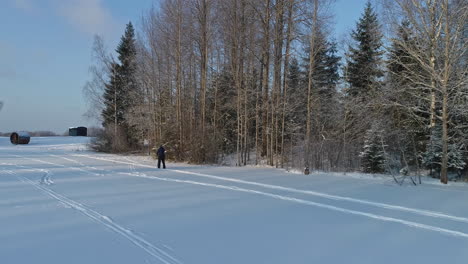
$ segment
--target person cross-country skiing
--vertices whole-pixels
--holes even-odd
[[[163,167],[164,170],[166,168],[165,163],[165,152],[166,152],[163,146],[162,144],[157,151],[156,153],[158,158],[158,167],[159,169],[162,161]]]

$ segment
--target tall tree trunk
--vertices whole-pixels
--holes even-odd
[[[285,118],[286,114],[287,96],[288,84],[287,80],[288,66],[289,68],[290,47],[292,35],[293,19],[294,4],[294,0],[289,0],[288,7],[288,16],[286,42],[285,57],[283,69],[283,84],[282,107],[282,118],[281,116],[282,121],[281,130],[282,128],[281,135],[281,168],[285,167],[284,166],[284,156],[285,148],[284,144],[285,138],[285,124],[286,126]]]
[[[430,15],[431,31],[429,32],[430,36],[430,52],[429,63],[432,71],[430,79],[431,79],[430,107],[430,126],[431,132],[436,124],[436,86],[435,77],[432,75],[436,72],[435,68],[437,39],[438,41],[437,24],[436,16],[437,6],[436,1],[429,1],[430,8]]]
[[[314,0],[313,14],[311,24],[310,49],[309,66],[308,79],[307,102],[307,114],[306,129],[306,133],[305,140],[306,138],[305,151],[305,157],[304,163],[306,167],[310,167],[309,159],[310,159],[311,132],[312,112],[313,94],[312,96],[313,82],[313,77],[315,65],[315,54],[317,53],[316,48],[317,48],[315,44],[316,40],[317,31],[318,25],[318,0]]]
[[[240,36],[239,44],[240,42],[239,53],[239,67],[238,78],[239,76],[238,85],[239,91],[238,95],[239,101],[239,107],[238,111],[240,112],[240,131],[239,129],[240,137],[240,143],[241,149],[240,147],[241,157],[241,163],[243,166],[244,154],[244,138],[245,134],[244,132],[246,128],[244,124],[245,124],[245,119],[247,118],[244,113],[243,102],[243,90],[245,90],[244,77],[244,52],[246,44],[246,22],[245,15],[246,9],[245,11],[246,5],[245,0],[241,0],[241,6],[240,29],[240,33],[239,38]]]
[[[176,40],[176,118],[178,129],[179,151],[179,155],[183,149],[183,127],[182,122],[183,124],[182,107],[182,13],[181,15],[182,9],[182,0],[177,0],[177,7]]]
[[[266,0],[265,16],[262,22],[263,28],[263,47],[262,45],[263,53],[262,58],[264,58],[262,68],[263,66],[262,89],[263,94],[262,105],[262,151],[261,155],[266,157],[268,150],[268,125],[269,93],[269,75],[270,53],[270,8],[271,2],[270,0]]]
[[[118,123],[117,112],[118,108],[117,103],[117,89],[114,88],[114,143],[117,138],[117,131]]]
[[[206,92],[207,82],[208,60],[208,40],[209,8],[210,8],[208,0],[197,0],[199,14],[198,14],[201,33],[200,48],[200,81],[201,121],[201,128],[202,132],[201,137],[201,142],[203,151],[201,153],[201,161],[205,163],[205,152],[206,118]]]
[[[271,132],[270,155],[270,162],[269,160],[271,166],[275,165],[278,166],[278,161],[276,157],[278,150],[278,113],[280,97],[281,81],[281,63],[283,55],[282,50],[283,50],[284,12],[284,0],[276,0],[275,24],[274,55],[274,79],[273,83],[271,117]]]
[[[260,123],[260,109],[261,103],[260,101],[261,91],[263,84],[263,68],[264,60],[263,55],[260,61],[260,72],[259,77],[260,75],[259,85],[255,90],[256,94],[255,115],[255,148],[256,154],[255,161],[255,165],[258,165],[260,152],[259,149],[259,141],[260,131],[259,129],[261,124]]]
[[[444,68],[442,86],[442,95],[443,99],[442,106],[442,153],[441,176],[440,181],[446,185],[448,181],[447,169],[448,171],[448,118],[449,120],[448,111],[448,84],[450,76],[451,67],[450,62],[450,58],[451,34],[449,22],[451,19],[449,16],[449,0],[444,0],[443,5],[443,10],[445,18],[445,26],[444,31],[445,35],[444,44],[445,47],[444,52]]]

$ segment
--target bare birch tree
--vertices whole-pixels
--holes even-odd
[[[402,18],[407,19],[411,26],[407,28],[407,34],[415,37],[409,42],[394,40],[418,65],[416,72],[413,67],[406,69],[412,73],[409,77],[410,82],[429,91],[430,97],[425,101],[428,101],[430,117],[428,123],[432,131],[439,121],[442,127],[442,135],[441,139],[442,147],[441,176],[441,182],[448,183],[448,147],[450,139],[449,124],[452,120],[451,116],[464,113],[456,113],[457,107],[455,98],[466,93],[467,64],[462,60],[468,48],[467,41],[464,37],[468,15],[468,4],[463,1],[453,1],[445,0],[441,1],[429,0],[420,1],[414,0],[397,0],[393,2],[386,2],[388,9],[394,11],[392,18],[396,25]],[[423,99],[424,94],[419,94],[419,98]]]

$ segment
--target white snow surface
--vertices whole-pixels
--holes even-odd
[[[408,185],[398,186],[387,177],[374,177],[361,174],[313,173],[307,176],[270,168],[200,166],[167,162],[168,170],[155,169],[156,162],[147,157],[112,155],[90,152],[86,146],[88,138],[70,137],[31,138],[30,145],[11,145],[8,138],[0,136],[0,263],[80,263],[164,263],[168,264],[197,263],[201,264],[288,263],[438,263],[468,263],[468,186],[464,184],[441,185],[434,181],[417,186]]]

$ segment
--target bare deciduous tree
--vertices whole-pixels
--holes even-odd
[[[424,98],[424,94],[414,95],[422,100],[428,101],[430,117],[428,123],[432,130],[440,121],[442,128],[442,138],[441,182],[447,183],[448,177],[447,173],[448,165],[448,147],[450,139],[449,126],[453,116],[460,115],[466,115],[465,111],[460,113],[456,103],[461,95],[466,95],[466,78],[468,70],[464,57],[468,48],[466,37],[466,22],[468,18],[468,5],[466,1],[446,0],[439,1],[429,0],[420,1],[414,0],[397,0],[392,2],[385,2],[389,10],[395,11],[392,16],[395,26],[402,19],[407,19],[412,27],[403,28],[408,36],[412,36],[412,41],[406,41],[399,39],[394,40],[406,53],[413,60],[417,63],[418,67],[405,67],[411,74],[407,75],[408,80],[416,87],[429,91],[429,98]]]

